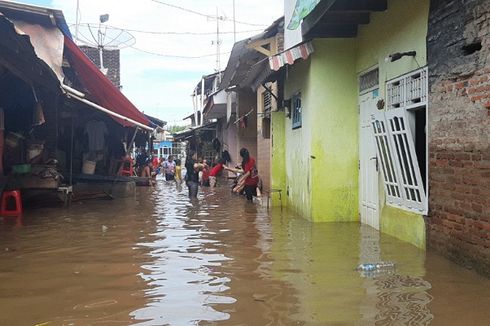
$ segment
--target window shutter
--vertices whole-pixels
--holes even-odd
[[[410,209],[416,210],[421,212],[426,213],[426,197],[415,150],[415,146],[409,125],[407,114],[404,108],[388,110],[386,113],[386,119],[391,146],[391,152],[394,160],[397,165],[399,173],[399,183],[402,190],[402,195],[405,201],[405,205]]]
[[[384,113],[383,111],[379,111],[372,116],[372,127],[376,143],[378,158],[380,161],[383,173],[386,198],[386,201],[391,204],[394,204],[399,206],[403,204],[403,198],[400,186],[396,163],[390,140],[390,136],[387,129],[387,125]]]

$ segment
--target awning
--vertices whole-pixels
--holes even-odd
[[[227,111],[227,94],[223,89],[212,94],[210,94],[203,110],[203,115],[208,119],[217,119],[221,118],[226,117]]]
[[[150,122],[141,111],[138,110],[112,83],[92,62],[71,39],[66,36],[64,38],[65,50],[65,54],[82,84],[90,94],[91,99],[98,103],[96,105],[112,112],[111,116],[118,122],[124,126],[134,126],[136,121],[140,125],[149,126]],[[82,100],[88,101],[86,98]]]
[[[73,98],[83,103],[107,114],[114,118],[117,121],[128,124],[131,126],[135,126],[149,131],[153,131],[154,129],[145,124],[139,122],[120,114],[119,114],[86,99],[84,94],[72,88],[62,84],[62,88],[67,92],[68,97]]]
[[[190,138],[195,136],[197,131],[216,131],[217,122],[213,122],[197,127],[195,127],[173,134],[174,138],[175,141],[179,141],[186,140]]]
[[[53,71],[43,60],[39,59],[30,41],[29,36],[19,33],[12,21],[11,21],[0,12],[0,65],[5,67],[15,75],[23,80],[28,84],[33,84],[40,85],[53,91],[58,92],[60,88],[60,82]]]
[[[277,71],[282,67],[287,64],[292,65],[297,60],[301,58],[305,60],[315,51],[311,42],[306,42],[283,52],[279,54],[269,58],[269,65],[272,70]]]

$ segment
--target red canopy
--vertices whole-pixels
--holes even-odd
[[[150,125],[149,121],[142,112],[137,109],[112,83],[81,50],[71,39],[65,36],[64,38],[65,52],[71,66],[75,71],[85,89],[90,93],[90,97],[98,104],[114,112],[141,123],[145,125]],[[124,126],[133,126],[133,124],[118,118],[113,118],[119,123]]]

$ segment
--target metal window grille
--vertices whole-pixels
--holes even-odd
[[[389,135],[386,127],[386,123],[383,112],[380,112],[372,117],[372,124],[379,160],[380,158],[384,181],[385,191],[387,199],[387,202],[398,205],[402,205],[402,197],[397,175],[395,162],[393,161],[393,157],[391,147],[389,144]]]
[[[364,74],[359,77],[359,93],[361,94],[371,90],[378,87],[379,81],[379,70],[380,69],[376,68]]]
[[[405,103],[405,81],[404,79],[400,79],[389,83],[387,85],[387,108],[390,109],[403,107]]]
[[[386,113],[386,119],[389,127],[388,128],[392,145],[393,151],[399,174],[399,182],[403,190],[402,194],[407,208],[423,212],[425,211],[425,202],[426,198],[416,153],[415,146],[408,122],[407,114],[405,109],[392,110]]]
[[[393,109],[405,107],[406,108],[412,108],[427,105],[428,95],[428,72],[426,67],[402,76],[388,82],[386,87],[387,99],[387,109]]]
[[[302,108],[301,93],[296,94],[298,95],[293,96],[292,103],[292,128],[294,129],[301,128],[302,124]]]
[[[406,105],[408,108],[413,107],[425,105],[427,104],[428,96],[428,81],[427,77],[428,73],[427,69],[423,69],[415,72],[411,74],[406,77],[407,90],[406,99]]]
[[[387,203],[423,213],[426,213],[426,197],[415,150],[415,146],[408,123],[405,109],[390,110],[386,113],[380,112],[372,116],[372,125],[377,147],[378,156],[381,162]]]
[[[272,110],[272,97],[269,91],[265,91],[261,94],[263,94],[263,101],[264,113],[267,114],[271,112]]]

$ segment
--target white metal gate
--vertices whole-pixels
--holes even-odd
[[[359,100],[360,110],[360,163],[360,173],[359,177],[360,193],[360,206],[361,222],[369,225],[378,230],[379,230],[379,206],[378,171],[378,162],[376,144],[373,136],[371,122],[371,116],[377,111],[378,90],[376,89],[366,94],[361,95]]]

